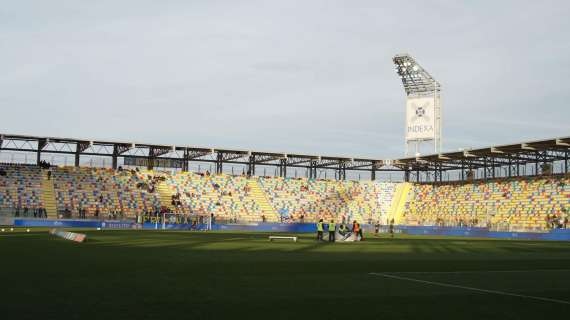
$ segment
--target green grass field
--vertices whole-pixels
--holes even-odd
[[[317,243],[311,235],[302,235],[299,242],[269,242],[265,233],[214,233],[139,231],[87,231],[89,242],[79,244],[50,236],[46,230],[33,230],[29,233],[20,231],[0,233],[0,273],[1,277],[0,318],[5,319],[312,319],[318,318],[391,319],[541,319],[555,315],[569,316],[570,309],[570,243],[424,237],[370,238],[360,243]]]

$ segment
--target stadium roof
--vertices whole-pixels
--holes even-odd
[[[400,168],[390,167],[384,168],[386,161],[366,158],[356,158],[300,154],[294,153],[253,151],[248,150],[155,144],[101,140],[77,139],[69,138],[7,134],[0,134],[0,151],[34,152],[38,154],[38,163],[41,153],[49,153],[75,155],[76,165],[78,165],[80,156],[107,156],[113,158],[113,167],[117,166],[116,158],[147,159],[149,168],[153,166],[152,160],[156,159],[174,161],[169,164],[179,164],[172,166],[187,169],[189,161],[217,163],[216,171],[221,172],[223,164],[243,164],[249,166],[248,170],[254,173],[256,165],[276,166],[281,168],[282,174],[286,174],[286,167],[297,167],[310,169],[316,178],[316,169],[330,169],[339,170],[341,177],[345,176],[346,170],[365,171],[400,171]],[[162,161],[163,166],[168,162]]]
[[[223,164],[245,164],[254,175],[256,165],[278,166],[282,175],[286,174],[287,167],[307,168],[316,177],[316,169],[337,169],[341,178],[346,175],[346,170],[369,171],[374,179],[376,171],[400,171],[404,172],[466,170],[544,163],[556,161],[565,161],[565,169],[567,173],[570,150],[570,137],[566,137],[495,146],[392,160],[327,156],[274,152],[267,152],[243,150],[141,143],[34,136],[7,134],[0,134],[0,151],[37,152],[39,162],[42,153],[66,154],[75,155],[75,164],[79,165],[79,156],[107,156],[113,158],[113,167],[117,166],[116,158],[144,159],[147,166],[153,167],[153,160],[160,159],[167,165],[166,159],[184,169],[188,169],[188,161],[217,163],[216,172],[221,172]]]
[[[459,151],[406,158],[395,160],[393,164],[405,171],[437,171],[486,169],[492,169],[498,167],[508,167],[509,171],[515,167],[530,164],[551,163],[555,161],[564,161],[564,172],[568,173],[568,164],[570,153],[570,137],[564,137],[511,144],[493,146],[475,149],[468,149]]]

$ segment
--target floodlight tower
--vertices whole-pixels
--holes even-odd
[[[406,120],[405,153],[407,157],[409,154],[409,148],[411,144],[415,144],[416,155],[420,152],[420,144],[433,142],[435,153],[439,153],[442,147],[441,112],[441,85],[422,67],[416,62],[414,58],[407,54],[398,54],[393,59],[397,73],[402,81],[406,95]]]

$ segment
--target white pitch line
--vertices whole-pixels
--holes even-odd
[[[570,269],[533,269],[529,270],[478,270],[468,271],[470,270],[462,271],[406,271],[398,272],[400,271],[389,272],[392,274],[466,274],[489,273],[520,273],[543,272],[570,272]]]
[[[455,288],[493,294],[523,298],[536,300],[556,303],[570,305],[570,301],[567,301],[549,298],[534,296],[525,295],[507,292],[470,287],[451,284],[438,282],[429,281],[411,278],[398,276],[382,273],[369,273],[369,275],[380,276],[388,278],[427,284],[444,287]]]

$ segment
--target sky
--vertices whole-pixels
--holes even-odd
[[[570,135],[570,89],[570,1],[319,1],[315,0],[259,1],[150,1],[140,0],[0,1],[0,133],[21,134],[190,146],[200,146],[321,155],[394,159],[404,155],[405,92],[391,60],[396,53],[409,53],[442,84],[443,150],[448,151]]]

